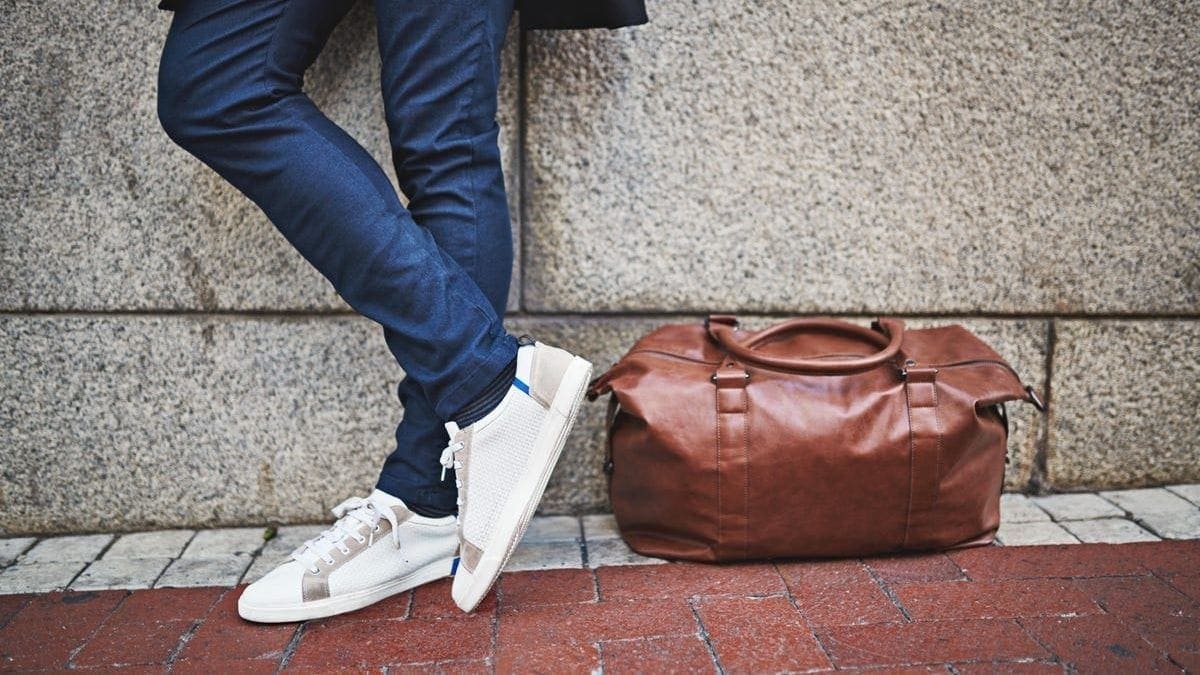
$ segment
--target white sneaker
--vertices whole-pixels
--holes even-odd
[[[344,613],[367,606],[390,596],[452,574],[458,542],[454,515],[435,519],[420,516],[408,510],[401,500],[376,489],[368,498],[350,498],[332,510],[337,519],[333,526],[292,553],[290,559],[245,589],[238,601],[238,612],[243,619],[266,623],[301,621]]]
[[[478,421],[460,430],[453,421],[446,424],[451,441],[442,454],[441,465],[457,469],[461,559],[452,586],[452,598],[463,611],[471,612],[489,591],[524,533],[537,506],[574,421],[593,367],[589,362],[566,351],[522,336],[517,354],[516,378],[499,405]]]

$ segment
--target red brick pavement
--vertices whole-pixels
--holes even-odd
[[[947,554],[856,560],[709,565],[681,564],[504,574],[497,591],[472,615],[461,614],[449,600],[449,581],[443,580],[350,615],[298,625],[259,626],[240,621],[235,610],[238,589],[169,589],[0,596],[0,670],[245,673],[287,671],[480,672],[716,672],[864,670],[959,672],[1200,672],[1200,541],[1139,544],[971,549]]]

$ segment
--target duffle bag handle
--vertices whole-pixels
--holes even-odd
[[[821,375],[835,375],[866,371],[892,361],[900,349],[905,328],[903,320],[881,317],[873,325],[879,329],[875,330],[844,321],[819,317],[792,318],[753,334],[749,339],[739,340],[736,335],[737,321],[732,315],[713,314],[704,321],[709,335],[732,356],[746,363],[801,373]],[[801,332],[817,332],[836,333],[860,339],[877,347],[878,351],[868,356],[838,360],[790,358],[766,354],[754,348],[779,336]]]

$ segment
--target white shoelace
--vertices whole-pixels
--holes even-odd
[[[376,504],[368,499],[351,497],[332,509],[333,513],[338,520],[329,528],[316,537],[307,541],[295,550],[290,557],[304,564],[314,573],[320,572],[315,563],[319,559],[331,566],[335,561],[330,552],[336,549],[346,556],[351,552],[344,542],[349,537],[360,543],[365,543],[369,546],[374,543],[376,533],[380,530],[379,523],[380,519],[385,519],[392,525],[392,537],[397,549],[400,548],[399,522],[393,510]],[[370,529],[367,537],[359,533],[359,524],[366,524]]]
[[[441,480],[445,480],[446,470],[452,468],[456,470],[463,468],[461,462],[457,460],[456,453],[464,448],[465,444],[462,441],[454,440],[443,449],[439,462],[442,467]],[[461,489],[462,485],[461,479],[456,477],[455,483],[457,488]],[[462,501],[461,496],[456,500],[457,505],[462,506]]]

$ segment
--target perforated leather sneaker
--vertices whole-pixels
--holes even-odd
[[[445,424],[451,441],[441,455],[442,467],[457,469],[460,546],[461,559],[452,586],[452,598],[463,611],[471,612],[491,588],[525,531],[541,497],[575,419],[593,367],[587,360],[521,335],[518,346],[516,377],[502,401],[483,418],[461,430],[453,421]]]
[[[458,544],[455,518],[451,516],[436,519],[423,517],[408,510],[401,500],[375,489],[367,498],[350,498],[332,510],[338,520],[326,531],[297,548],[288,560],[245,589],[238,602],[239,615],[246,620],[269,623],[299,621],[330,616],[356,610],[398,593],[451,574]]]

